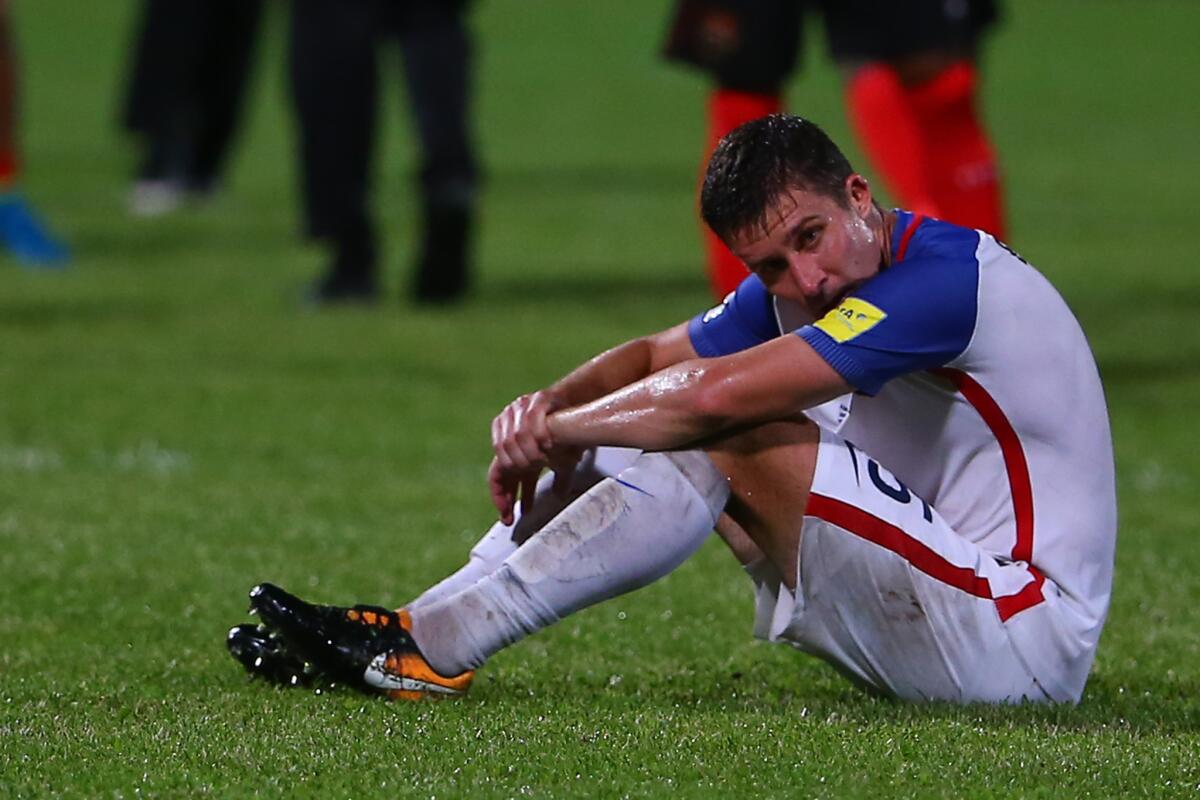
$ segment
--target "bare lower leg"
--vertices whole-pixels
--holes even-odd
[[[760,561],[764,556],[758,546],[733,518],[723,513],[718,520],[715,529],[736,558],[744,566]]]
[[[775,566],[790,589],[795,589],[800,537],[815,467],[819,432],[815,424],[805,421],[771,423],[721,440],[705,449],[714,464],[729,479],[730,497],[716,529],[741,563],[748,564],[764,556]]]

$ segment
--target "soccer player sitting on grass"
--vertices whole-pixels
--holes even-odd
[[[547,389],[516,399],[494,420],[490,489],[501,520],[482,538],[464,567],[399,610],[311,605],[267,583],[252,589],[251,604],[265,624],[232,629],[229,648],[252,672],[296,683],[316,674],[396,697],[462,693],[488,656],[575,611],[650,583],[677,568],[716,528],[756,585],[756,634],[816,654],[867,688],[910,700],[1077,702],[1083,691],[1109,603],[1116,527],[1114,472],[1106,408],[1096,366],[1080,327],[1057,292],[1031,265],[985,233],[877,205],[866,182],[818,127],[798,117],[777,115],[747,123],[722,139],[708,166],[701,199],[703,218],[753,273],[720,305],[694,319],[599,354]]]

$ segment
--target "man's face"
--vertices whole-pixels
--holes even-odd
[[[873,208],[869,187],[860,175],[851,175],[846,186],[849,208],[845,208],[826,195],[795,188],[782,192],[768,210],[766,231],[756,227],[733,236],[729,242],[732,252],[758,276],[773,295],[800,303],[817,319],[834,308],[845,295],[881,271],[882,251],[879,233],[868,224]]]

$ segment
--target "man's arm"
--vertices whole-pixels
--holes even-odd
[[[626,342],[589,360],[552,385],[533,394],[521,396],[507,405],[492,422],[492,439],[495,458],[489,471],[489,482],[493,499],[504,522],[511,522],[517,496],[532,498],[538,472],[547,463],[554,441],[546,425],[547,416],[556,411],[594,401],[667,367],[698,357],[689,337],[686,322],[655,334]],[[566,460],[570,460],[571,449],[566,449]],[[557,455],[563,456],[564,448]]]
[[[698,357],[688,334],[688,323],[684,322],[653,335],[632,340],[609,350],[589,360],[547,389],[563,401],[563,407],[572,407],[594,400],[675,364]]]
[[[494,420],[492,426],[493,445],[501,466],[506,469],[520,468],[543,458],[554,442],[545,427],[545,417],[555,411],[581,405],[602,397],[674,364],[698,357],[687,333],[687,324],[683,323],[658,333],[629,341],[592,358],[549,387],[513,400]]]
[[[665,450],[683,447],[723,432],[780,419],[795,418],[800,412],[854,389],[807,343],[796,335],[786,335],[747,350],[719,358],[683,361],[587,403],[555,412],[547,418],[547,427],[554,447],[630,446],[650,450]]]

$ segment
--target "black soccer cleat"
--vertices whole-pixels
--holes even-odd
[[[226,644],[230,653],[246,670],[253,677],[258,677],[282,686],[310,686],[321,678],[314,665],[288,649],[283,639],[276,634],[272,634],[265,626],[243,624],[231,628],[227,635]]]
[[[383,693],[395,699],[416,699],[428,696],[451,696],[465,694],[474,674],[471,670],[452,677],[440,675],[426,661],[409,632],[410,624],[406,611],[391,611],[382,607],[362,605],[343,607],[310,604],[269,583],[257,585],[250,593],[251,610],[259,615],[267,627],[281,636],[288,649],[314,665],[316,670],[332,679],[372,693]]]

